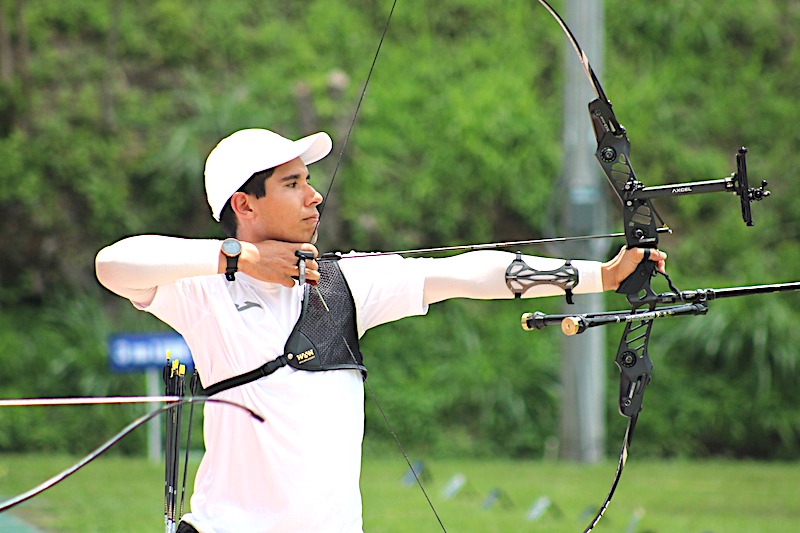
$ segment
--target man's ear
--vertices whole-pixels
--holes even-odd
[[[230,200],[231,207],[235,215],[244,218],[248,218],[252,216],[253,212],[250,203],[250,197],[246,194],[240,191],[233,194]]]

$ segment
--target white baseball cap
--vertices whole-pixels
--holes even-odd
[[[208,156],[205,167],[205,185],[207,197],[214,219],[219,221],[222,210],[232,196],[253,174],[276,167],[299,157],[306,165],[316,162],[328,155],[332,148],[332,141],[327,133],[321,132],[293,141],[271,131],[263,129],[245,129],[236,132],[221,140]]]

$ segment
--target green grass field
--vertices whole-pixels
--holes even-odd
[[[668,532],[693,533],[775,533],[800,531],[800,463],[710,462],[666,462],[638,459],[632,455],[611,506],[595,531],[622,533]],[[429,494],[448,532],[581,532],[606,496],[616,465],[611,462],[590,466],[557,462],[489,460],[438,460],[424,462],[423,476]],[[50,491],[14,509],[14,515],[50,533],[149,533],[163,530],[163,467],[145,460],[113,457],[99,459]],[[441,531],[419,488],[402,483],[407,467],[401,458],[366,458],[362,477],[365,529],[368,533],[434,532]],[[74,462],[74,458],[63,456],[11,455],[0,458],[0,493],[6,497],[28,489]],[[535,522],[525,518],[532,505],[543,495],[554,503]],[[457,473],[467,480],[455,496],[447,499],[441,491]],[[492,491],[500,496],[490,505]]]

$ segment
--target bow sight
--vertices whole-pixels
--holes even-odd
[[[736,155],[737,169],[729,178],[714,180],[646,187],[634,179],[626,184],[626,190],[631,190],[627,197],[632,200],[650,199],[658,197],[670,196],[674,197],[693,194],[699,194],[713,192],[732,192],[739,196],[740,200],[743,221],[749,226],[753,226],[750,204],[754,201],[759,201],[770,195],[770,191],[766,190],[767,181],[762,180],[760,187],[749,188],[746,164],[747,148],[741,147]],[[606,158],[605,154],[599,157]],[[606,148],[607,151],[613,148]],[[607,154],[610,158],[612,154]]]
[[[598,144],[595,155],[607,178],[622,204],[627,247],[655,247],[658,241],[656,225],[656,217],[663,227],[663,221],[650,202],[651,198],[717,192],[732,192],[739,196],[743,220],[749,226],[753,225],[750,203],[768,197],[771,193],[766,189],[767,182],[762,180],[760,187],[754,188],[749,187],[746,163],[747,148],[741,147],[736,155],[737,170],[728,178],[696,182],[645,187],[636,177],[629,159],[630,144],[625,128],[621,126],[614,115],[610,102],[598,98],[589,104],[589,111]],[[641,273],[636,273],[622,284],[618,292],[626,294],[636,293],[652,274],[653,267],[650,266],[646,276]],[[599,85],[595,77],[593,81]]]

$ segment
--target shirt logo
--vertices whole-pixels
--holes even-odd
[[[263,309],[263,308],[260,304],[250,301],[245,301],[244,304],[240,305],[239,304],[235,304],[237,311],[242,312],[248,309],[254,308],[258,308]]]

